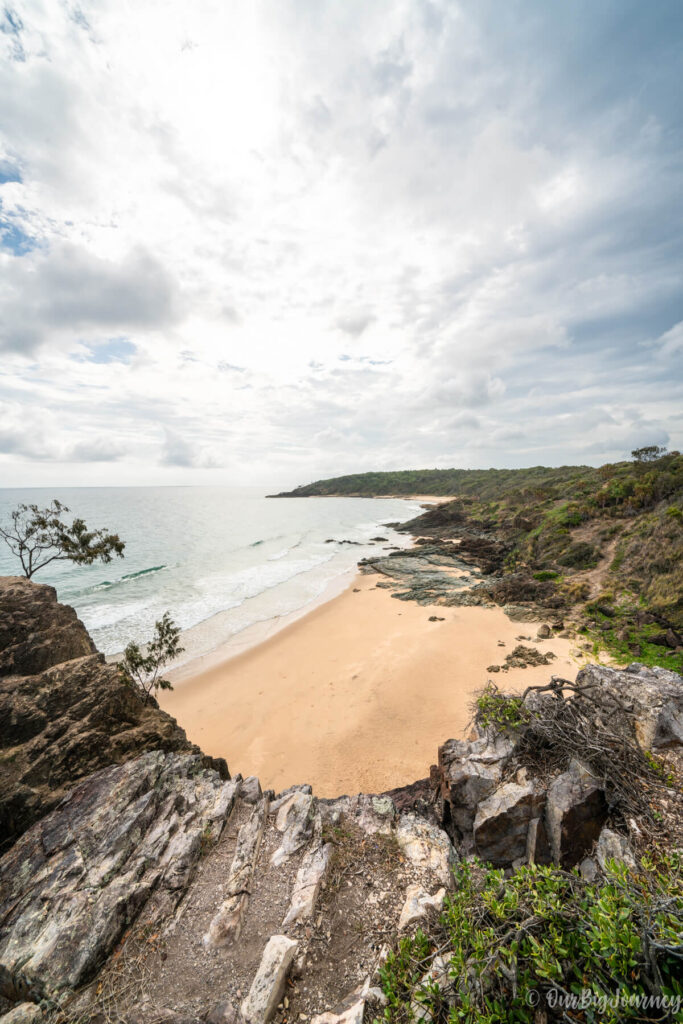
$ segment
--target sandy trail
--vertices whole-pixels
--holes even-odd
[[[520,636],[535,636],[536,624],[510,622],[501,609],[424,607],[392,598],[386,590],[375,588],[375,577],[358,576],[348,591],[322,605],[256,647],[192,675],[174,680],[175,691],[160,691],[160,701],[207,754],[226,757],[232,773],[258,774],[263,786],[278,790],[295,783],[310,782],[319,796],[381,791],[424,778],[436,757],[438,745],[449,737],[461,736],[467,724],[472,691],[486,684],[488,664],[501,664]],[[578,665],[568,640],[554,638],[538,646],[558,655],[551,665],[493,675],[498,684],[517,691],[532,682],[546,681],[553,672],[574,678]],[[443,616],[443,621],[429,622],[430,615]]]

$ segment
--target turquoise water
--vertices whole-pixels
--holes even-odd
[[[125,558],[91,566],[75,566],[67,562],[54,563],[35,575],[33,580],[54,585],[61,600],[76,607],[99,649],[110,655],[121,651],[130,640],[143,642],[149,638],[156,620],[167,610],[188,635],[186,659],[218,647],[257,622],[265,622],[306,609],[352,571],[360,558],[383,545],[366,543],[377,534],[404,547],[407,538],[387,529],[385,523],[409,519],[419,511],[418,502],[398,499],[333,498],[267,499],[254,490],[210,487],[0,489],[0,523],[20,501],[45,506],[55,497],[68,506],[72,515],[84,518],[88,526],[116,531],[126,543]],[[0,575],[18,574],[21,568],[4,543],[0,542]],[[361,546],[340,544],[341,540],[356,540]]]

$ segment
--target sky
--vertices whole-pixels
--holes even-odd
[[[277,489],[347,472],[379,469],[593,464],[622,459],[643,443],[683,448],[683,233],[681,79],[683,4],[678,0],[282,0],[91,0],[11,0],[0,12],[0,486],[232,483]]]

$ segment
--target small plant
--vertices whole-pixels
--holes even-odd
[[[173,689],[172,684],[160,675],[161,669],[184,650],[179,641],[180,629],[172,620],[169,612],[165,612],[161,620],[155,622],[155,635],[144,651],[136,642],[129,643],[125,649],[123,658],[119,665],[120,676],[126,683],[133,686],[143,693],[146,704],[153,689],[155,693],[160,689]]]
[[[78,564],[91,564],[97,560],[107,563],[112,561],[113,554],[123,558],[125,544],[117,534],[111,534],[103,530],[89,531],[83,519],[77,518],[69,525],[59,518],[70,509],[55,499],[48,508],[41,509],[35,504],[20,504],[11,513],[11,524],[0,527],[0,535],[20,562],[25,576],[29,579],[39,570],[56,560],[68,560]]]
[[[551,570],[541,570],[533,574],[533,578],[538,581],[542,582],[559,579],[558,578],[560,574],[558,572]]]
[[[493,726],[502,729],[514,729],[519,727],[529,716],[521,697],[503,694],[498,689],[493,683],[489,682],[486,687],[475,700],[473,709],[476,723],[484,727]]]

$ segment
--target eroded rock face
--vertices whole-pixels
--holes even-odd
[[[30,582],[22,577],[1,577],[0,582],[0,677],[11,675],[31,675],[40,673],[57,664],[96,653],[96,649],[85,628],[73,608],[57,603],[55,588]]]
[[[531,782],[521,786],[513,781],[501,786],[489,797],[479,804],[473,828],[475,847],[482,860],[490,862],[495,866],[507,865],[519,859],[526,858],[529,827],[532,820],[539,818],[544,802],[544,797]]]
[[[683,678],[674,672],[658,667],[650,668],[634,662],[622,671],[598,665],[590,665],[580,671],[576,682],[584,685],[591,684],[609,691],[620,703],[633,712],[636,735],[641,746],[647,750],[673,747],[683,745]]]
[[[573,760],[568,771],[561,774],[552,782],[548,790],[546,808],[546,824],[553,860],[564,867],[571,867],[582,860],[597,839],[607,816],[607,804],[600,780],[596,779],[587,768]]]
[[[95,773],[71,792],[62,805],[26,832],[0,863],[0,993],[10,999],[57,1000],[64,989],[74,989],[90,978],[154,890],[166,896],[169,913],[190,881],[207,829],[219,834],[231,810],[239,780],[224,782],[215,771],[204,769],[199,755],[155,752]]]
[[[104,766],[122,762],[150,749],[199,752],[173,718],[161,710],[153,699],[144,704],[139,694],[120,680],[116,667],[104,664],[74,610],[57,602],[54,589],[12,577],[0,579],[0,753],[0,852],[59,802],[76,782]],[[221,759],[206,758],[204,763],[228,778],[227,764]]]

